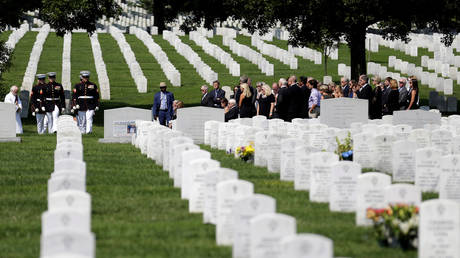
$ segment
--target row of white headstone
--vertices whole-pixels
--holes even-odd
[[[297,56],[301,56],[303,58],[311,61],[318,65],[318,64],[322,64],[322,53],[316,50],[306,47],[294,47],[290,45],[288,45],[288,51],[292,53]]]
[[[177,35],[170,31],[163,31],[163,38],[171,44],[175,48],[177,52],[181,55],[194,67],[196,71],[207,83],[211,84],[218,79],[218,75],[210,66],[203,62],[199,55],[189,46],[183,43]]]
[[[90,38],[95,65],[95,66],[98,77],[99,86],[101,94],[101,99],[106,100],[110,100],[110,83],[109,78],[107,74],[107,69],[104,61],[102,55],[101,47],[98,39],[98,35],[95,31],[90,37]]]
[[[63,44],[62,61],[62,73],[61,77],[62,79],[61,81],[63,86],[65,90],[69,90],[69,92],[72,88],[71,75],[71,49],[72,33],[66,33],[64,36]]]
[[[459,77],[460,79],[460,76],[458,72],[458,68],[454,66],[451,66],[447,63],[443,63],[442,61],[438,61],[433,58],[429,58],[428,56],[421,56],[421,66],[428,69],[428,70],[432,70],[436,72],[437,74],[441,74],[444,77],[448,77],[454,80],[458,80]]]
[[[182,132],[171,130],[154,122],[136,120],[137,134],[133,136],[132,143],[164,170],[174,182],[174,186],[181,189],[181,198],[189,201],[189,213],[203,213],[203,223],[216,224],[216,241],[218,245],[233,246],[233,257],[249,257],[253,258],[272,257],[313,257],[317,258],[328,257],[333,257],[333,245],[331,240],[322,236],[311,234],[296,234],[296,223],[295,218],[284,214],[276,213],[276,200],[268,195],[255,194],[253,184],[247,181],[238,179],[238,172],[234,170],[220,167],[220,163],[212,159],[208,151],[201,150],[199,146],[194,144],[192,139],[186,136]]]
[[[59,117],[57,129],[57,142],[56,149],[54,153],[54,171],[48,181],[48,210],[42,214],[42,227],[40,257],[72,257],[91,258],[95,257],[95,235],[91,231],[91,197],[86,191],[86,165],[83,159],[83,147],[81,134],[72,116],[63,115]]]
[[[263,73],[267,76],[274,76],[274,65],[266,60],[261,53],[258,52],[246,45],[239,43],[231,37],[223,36],[223,45],[228,46],[233,53],[248,60],[252,63],[258,66],[262,73]]]
[[[21,25],[18,29],[14,29],[10,35],[9,35],[8,39],[5,43],[5,46],[12,51],[13,51],[16,45],[19,41],[25,34],[28,30],[28,24],[21,24]],[[9,59],[9,55],[7,58]],[[1,75],[1,70],[0,73]]]
[[[414,173],[415,162],[419,164],[416,172],[420,174],[421,184],[391,184],[391,176],[383,173],[375,172],[361,173],[362,166],[356,161],[339,161],[337,154],[330,152],[321,152],[321,147],[306,143],[306,135],[310,135],[314,141],[316,131],[334,134],[316,121],[312,123],[298,119],[291,122],[297,130],[294,137],[285,125],[290,124],[277,120],[267,120],[258,116],[251,119],[232,120],[233,124],[211,121],[205,122],[205,143],[214,148],[223,149],[223,143],[229,143],[228,139],[244,139],[242,147],[254,141],[255,150],[254,165],[259,166],[267,166],[269,172],[280,172],[280,180],[293,181],[295,190],[308,190],[310,201],[329,203],[330,212],[356,212],[356,225],[369,226],[373,223],[365,216],[368,208],[380,209],[392,205],[405,204],[420,207],[419,257],[429,257],[437,252],[458,255],[460,250],[457,244],[450,241],[460,239],[460,223],[459,210],[460,194],[458,177],[460,160],[460,155],[447,155],[442,157],[442,151],[436,148],[419,148],[415,157],[415,143],[404,140],[392,143],[391,136],[383,135],[374,137],[382,144],[388,144],[392,149],[378,149],[373,159],[379,162],[388,162],[385,156],[392,152],[393,166],[396,170],[393,174],[393,179],[399,176],[402,181],[414,182],[412,176],[406,177],[410,170]],[[422,190],[427,190],[426,184],[432,185],[439,183],[440,199],[422,202]],[[402,139],[419,136],[418,132],[410,133],[410,127],[403,131],[395,125],[395,134]],[[364,133],[354,135],[354,156],[361,146],[357,146],[355,141],[367,142],[371,145],[369,138],[363,137]],[[432,227],[434,222],[449,222],[449,227]],[[460,129],[459,116],[449,120]],[[436,191],[435,187],[427,191]],[[392,128],[387,126],[383,131]],[[368,147],[367,152],[373,153]],[[283,135],[278,132],[288,132]],[[438,233],[435,238],[433,233]],[[324,137],[322,141],[328,141]]]
[[[427,85],[431,88],[448,95],[453,94],[453,80],[457,80],[457,83],[460,78],[460,72],[457,72],[457,68],[453,67],[452,71],[449,71],[449,66],[446,67],[437,66],[437,68],[431,67],[435,60],[431,59],[427,60],[426,58],[422,58],[424,65],[429,64],[428,70],[437,70],[433,73],[423,70],[423,65],[420,67],[406,61],[399,59],[394,56],[389,56],[388,61],[388,67],[390,67],[397,71],[399,71],[403,74],[411,75],[415,75],[419,79],[421,83]],[[374,72],[373,74],[381,75],[385,76],[391,76],[389,72],[386,71],[387,67],[375,63],[369,62],[368,65],[368,69],[370,68]],[[439,69],[443,69],[442,76],[447,77],[451,77],[446,79],[442,77],[438,77],[438,73],[442,73]],[[447,69],[447,74],[444,73],[445,68]]]
[[[209,42],[205,36],[201,33],[197,31],[193,31],[189,33],[189,39],[193,41],[204,50],[204,52],[210,55],[218,60],[222,64],[226,66],[232,76],[240,76],[240,64],[235,61],[230,54],[226,52],[216,45]]]
[[[384,40],[381,36],[372,34],[368,34],[367,37],[378,44],[403,52],[407,55],[418,57],[418,48],[425,48],[428,52],[432,52],[435,60],[445,64],[451,65],[455,67],[460,67],[460,56],[454,54],[453,50],[457,48],[457,53],[460,49],[460,38],[457,34],[455,37],[452,46],[446,47],[441,41],[442,34],[419,34],[411,33],[408,38],[412,39],[407,43],[400,40]]]
[[[137,38],[142,41],[149,51],[154,57],[160,66],[161,66],[162,70],[172,85],[177,87],[181,86],[181,75],[180,73],[169,60],[166,54],[159,45],[155,43],[152,37],[145,31],[135,27],[134,31]]]
[[[34,85],[35,77],[37,72],[37,68],[41,53],[43,49],[43,45],[48,35],[51,27],[47,24],[40,29],[40,31],[37,36],[32,49],[26,70],[24,74],[21,90],[25,90],[30,91],[32,88],[33,83]]]
[[[136,59],[135,55],[130,46],[126,41],[125,37],[121,31],[117,28],[111,25],[110,29],[110,33],[117,42],[127,64],[130,70],[131,75],[136,85],[137,89],[139,93],[147,93],[147,79],[144,75],[140,66]]]
[[[233,29],[224,27],[217,27],[216,30],[216,35],[219,35],[223,37],[234,38],[238,37],[237,36],[237,31]]]
[[[290,69],[294,69],[295,71],[298,67],[298,61],[294,54],[292,52],[288,52],[287,50],[280,48],[274,45],[265,43],[258,35],[254,34],[251,37],[251,45],[256,47],[262,54],[267,55],[280,61],[286,65],[290,65]]]

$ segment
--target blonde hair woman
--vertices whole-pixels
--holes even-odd
[[[334,90],[333,94],[334,98],[339,98],[343,97],[343,93],[341,85],[336,85],[334,89]]]
[[[262,89],[263,94],[261,98],[259,98],[259,104],[257,108],[257,115],[261,115],[265,116],[269,118],[273,115],[273,111],[275,104],[275,97],[272,93],[272,90],[269,85],[265,84],[263,84]]]
[[[240,118],[250,117],[249,118],[253,117],[253,116],[255,112],[255,107],[252,100],[252,94],[251,89],[248,85],[247,83],[243,83],[239,86],[242,92],[240,96],[239,100]]]

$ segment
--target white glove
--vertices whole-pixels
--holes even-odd
[[[98,111],[99,109],[99,107],[95,107],[95,111]]]
[[[65,108],[62,108],[61,111],[61,113],[64,113],[65,112]]]
[[[38,112],[40,110],[37,108],[36,107],[35,112]]]
[[[35,112],[32,112],[32,116],[35,116]]]
[[[46,110],[45,107],[41,107],[42,111],[45,111]]]
[[[81,107],[77,104],[75,107],[75,109],[79,109]]]
[[[71,109],[71,110],[72,115],[75,111],[74,109]]]

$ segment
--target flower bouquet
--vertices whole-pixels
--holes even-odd
[[[253,161],[254,157],[255,148],[251,145],[246,145],[248,146],[243,146],[237,147],[235,153],[237,157],[246,162],[250,162]]]
[[[339,155],[340,160],[347,160],[352,161],[353,159],[353,149],[351,135],[352,134],[348,133],[348,136],[345,138],[343,143],[342,144],[337,136],[336,138],[337,146],[337,150],[334,152],[338,155]]]
[[[377,209],[367,208],[367,217],[373,221],[376,236],[379,243],[383,246],[398,248],[402,248],[403,250],[416,249],[418,245],[418,229],[419,217],[418,213],[419,211],[418,207],[404,204],[399,204],[395,205],[390,205],[389,207],[382,209]]]

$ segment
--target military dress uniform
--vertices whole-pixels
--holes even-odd
[[[46,85],[43,80],[47,77],[46,76],[45,74],[39,74],[37,75],[38,83],[34,86],[33,87],[31,93],[31,97],[30,101],[31,105],[31,111],[33,116],[36,116],[37,126],[37,131],[39,134],[43,134],[45,132],[44,121],[46,111],[45,107],[44,98],[44,92]]]
[[[63,85],[59,83],[54,81],[53,82],[49,81],[46,85],[44,92],[46,115],[48,122],[48,133],[52,133],[56,132],[57,128],[57,121],[60,111],[63,113],[65,110],[65,98]],[[57,73],[51,72],[47,75],[52,78],[55,78],[56,74]]]
[[[83,80],[74,86],[72,100],[73,107],[72,108],[72,112],[77,112],[77,122],[79,127],[82,134],[92,132],[92,128],[94,112],[99,109],[99,94],[97,84],[93,83],[88,80],[86,82]],[[81,77],[89,78],[89,72],[83,72]]]

